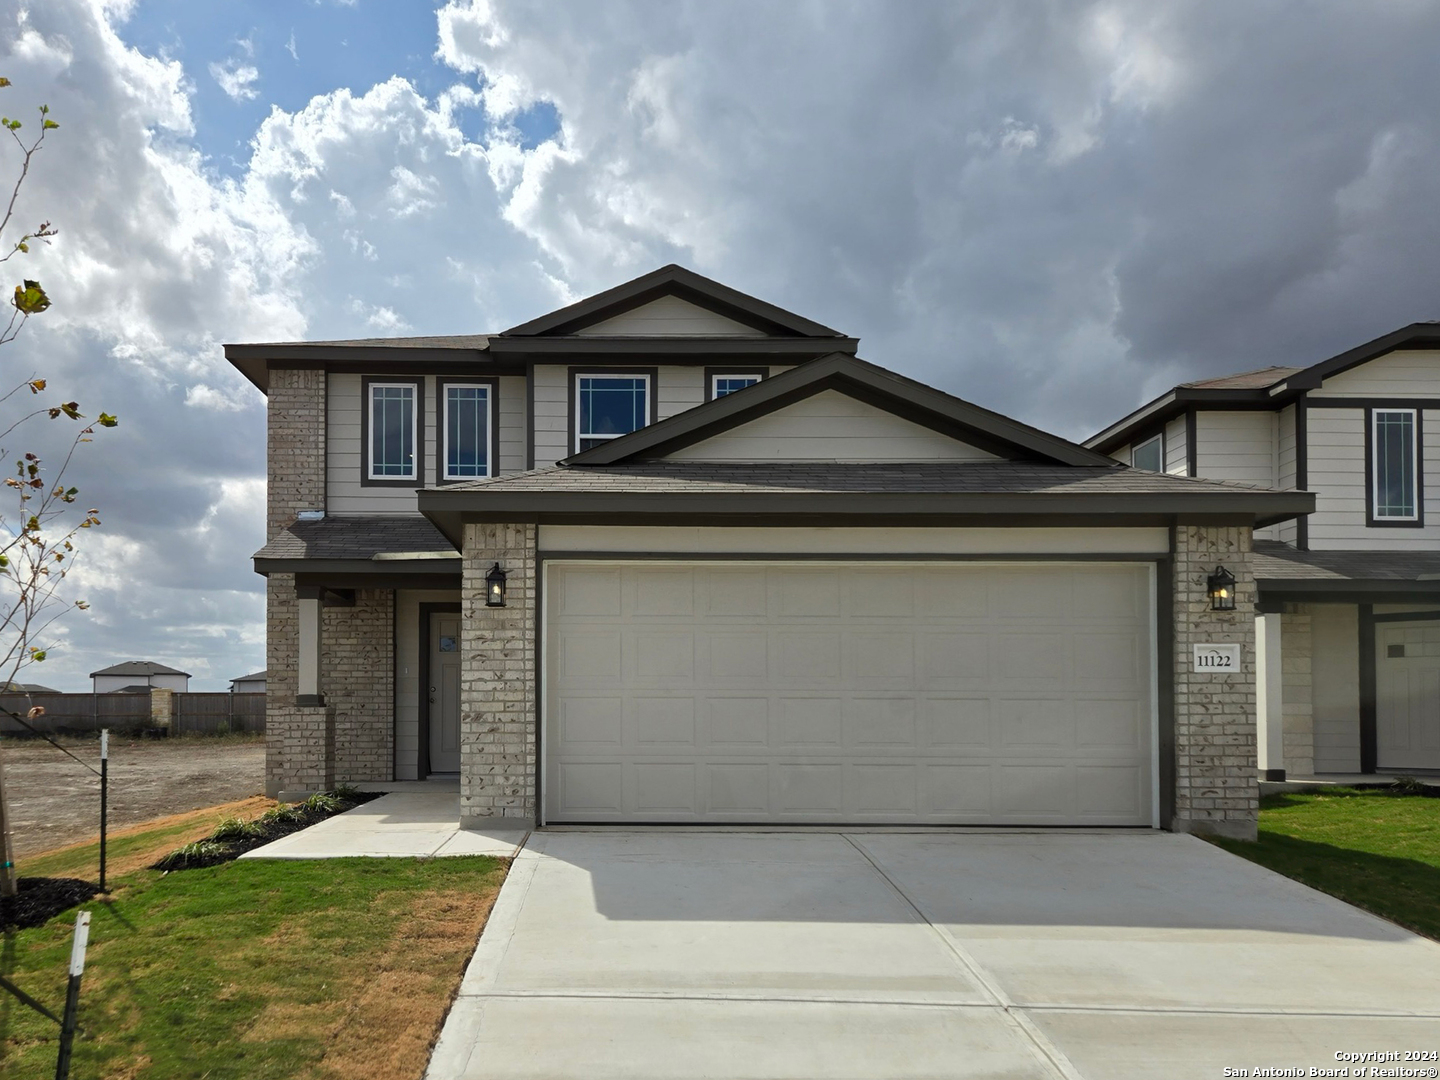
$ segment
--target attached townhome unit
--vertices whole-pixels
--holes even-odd
[[[1313,492],[1315,512],[1257,530],[1254,542],[1259,745],[1258,766],[1266,779],[1440,770],[1440,341],[1440,323],[1415,323],[1307,368],[1276,367],[1178,386],[1087,441],[1086,446],[1147,472]]]
[[[1313,495],[1132,467],[859,359],[853,338],[673,265],[496,335],[229,345],[225,354],[268,398],[269,536],[254,565],[268,579],[267,786],[282,798],[348,783],[459,778],[462,824],[711,823],[1128,826],[1254,836],[1257,807],[1254,529],[1289,529],[1315,506]]]

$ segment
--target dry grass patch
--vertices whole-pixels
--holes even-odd
[[[74,1075],[139,1080],[175,1077],[214,1080],[347,1080],[418,1080],[505,872],[506,863],[485,857],[435,860],[357,859],[306,861],[247,860],[166,875],[139,869],[118,880],[110,902],[91,905],[94,916]],[[48,1001],[62,989],[72,915],[61,915],[45,926],[13,936],[9,976]],[[0,1047],[0,1075],[42,1075],[53,1066],[55,1045],[48,1022],[14,1014]]]

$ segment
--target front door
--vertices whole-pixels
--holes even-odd
[[[460,727],[459,720],[460,680],[460,615],[456,613],[435,613],[430,616],[429,636],[430,640],[428,697],[430,744],[430,773],[458,773],[460,769]]]
[[[1440,621],[1379,623],[1376,634],[1377,654],[1376,671],[1377,768],[1397,770],[1440,769]]]

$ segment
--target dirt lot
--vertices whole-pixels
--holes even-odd
[[[260,794],[263,790],[264,755],[263,737],[188,738],[169,740],[111,739],[109,769],[109,824],[115,828]],[[25,855],[98,836],[99,778],[71,758],[44,742],[5,740],[2,748],[16,854]],[[64,739],[63,744],[81,759],[99,768],[98,741]]]

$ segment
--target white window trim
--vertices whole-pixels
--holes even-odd
[[[1159,467],[1155,470],[1157,474],[1165,474],[1165,447],[1163,431],[1137,444],[1133,444],[1131,448],[1131,466],[1138,468],[1134,463],[1136,451],[1153,443],[1158,444],[1159,454]]]
[[[1371,467],[1370,519],[1377,522],[1416,522],[1420,521],[1419,458],[1421,417],[1418,410],[1411,408],[1392,408],[1374,407],[1372,411],[1369,431]],[[1409,515],[1381,514],[1379,503],[1381,491],[1378,428],[1381,415],[1405,414],[1410,416],[1412,437],[1410,449],[1410,497],[1414,512]]]
[[[752,381],[747,385],[753,385],[762,380],[761,376],[746,372],[736,372],[732,373],[715,373],[711,374],[710,397],[712,401],[721,396],[718,391],[718,382],[723,379],[748,379]]]
[[[484,450],[486,461],[485,477],[496,476],[496,463],[493,459],[492,448],[494,441],[494,388],[492,384],[484,382],[445,381],[442,385],[440,408],[441,439],[441,452],[440,467],[442,479],[446,481],[462,481],[478,479],[483,477],[466,475],[454,475],[450,474],[449,451],[449,433],[448,412],[450,403],[448,393],[453,388],[479,389],[485,391],[486,415],[486,443]]]
[[[420,445],[419,400],[423,390],[413,381],[398,381],[392,382],[370,381],[367,388],[368,434],[367,445],[364,449],[368,479],[377,482],[414,483],[419,475]],[[377,474],[374,452],[374,441],[376,429],[375,398],[374,390],[383,388],[395,388],[408,389],[411,394],[410,404],[411,418],[411,450],[410,457],[411,473],[407,476]]]
[[[581,452],[581,440],[609,441],[631,433],[616,433],[586,434],[581,432],[581,379],[640,380],[645,384],[645,397],[643,415],[647,418],[641,427],[649,426],[649,417],[653,415],[652,400],[654,389],[650,374],[646,372],[577,372],[574,377],[573,395],[574,407],[574,430],[572,434],[572,452]]]

